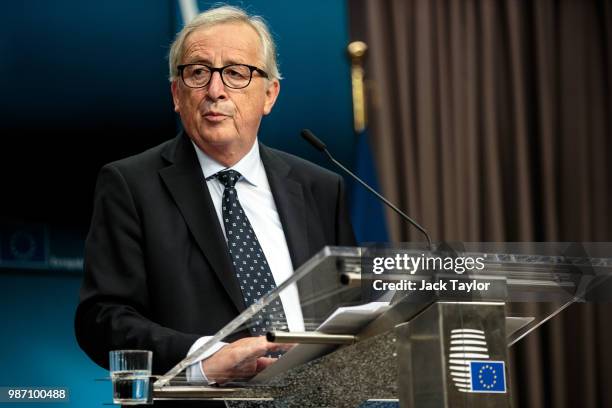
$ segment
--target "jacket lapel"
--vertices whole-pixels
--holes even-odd
[[[306,210],[302,185],[292,177],[291,168],[279,155],[260,143],[260,156],[264,166],[286,239],[294,269],[308,260],[310,254],[307,227]]]
[[[241,311],[245,309],[241,291],[238,283],[233,272],[233,268],[223,233],[193,146],[187,136],[182,132],[161,155],[172,164],[158,171],[179,209],[190,231],[198,245],[238,310]]]
[[[260,144],[260,155],[265,168],[270,186],[284,231],[294,269],[296,269],[308,260],[312,255],[308,234],[308,224],[306,206],[304,196],[303,185],[297,180],[292,177],[291,168],[275,151]],[[320,302],[311,302],[314,295],[318,290],[320,282],[316,281],[322,277],[317,273],[311,273],[297,282],[298,290],[305,324],[309,322],[320,322],[321,317],[328,312],[321,312]],[[307,331],[314,328],[306,326]]]

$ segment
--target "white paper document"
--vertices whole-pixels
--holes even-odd
[[[317,331],[322,333],[333,334],[355,334],[380,315],[389,308],[389,302],[373,302],[362,305],[347,307],[340,307],[334,312],[318,327]],[[298,344],[284,355],[277,362],[266,369],[249,381],[256,384],[265,382],[273,377],[290,369],[305,363],[328,353],[336,348],[336,345],[302,344]]]

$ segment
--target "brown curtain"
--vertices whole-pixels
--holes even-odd
[[[494,1],[478,0],[350,0],[351,40],[363,40],[369,45],[366,74],[369,78],[370,124],[371,138],[384,194],[428,228],[435,240],[486,241],[612,241],[612,5],[611,1],[579,0]],[[611,304],[574,305],[511,349],[513,404],[517,407],[612,407],[612,343]],[[395,241],[423,240],[418,232],[388,212],[391,233]]]

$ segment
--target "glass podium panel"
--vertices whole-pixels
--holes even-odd
[[[511,346],[574,303],[591,302],[611,302],[612,295],[612,245],[608,243],[483,243],[466,245],[466,249],[471,252],[486,254],[488,260],[487,269],[489,273],[506,275],[507,287],[506,311],[509,321],[507,327],[508,345]]]
[[[363,304],[360,297],[360,288],[347,285],[340,281],[344,273],[359,273],[361,248],[335,247],[326,247],[294,272],[290,278],[283,282],[274,290],[262,296],[260,300],[246,308],[243,312],[219,331],[198,349],[157,380],[156,387],[172,385],[176,386],[189,385],[190,381],[186,368],[210,354],[212,349],[218,347],[218,342],[230,342],[252,335],[252,328],[263,323],[260,318],[262,312],[271,312],[277,300],[281,300],[287,314],[288,329],[293,332],[306,333],[319,331],[329,333],[334,333],[350,331],[357,332],[375,316],[359,313],[359,306]],[[252,386],[258,382],[252,378],[234,379],[224,387],[237,387]],[[311,352],[309,356],[313,358],[333,350],[334,345],[328,345]],[[348,308],[343,318],[326,321],[338,308]],[[255,285],[241,290],[258,291],[256,279],[264,279],[259,277],[252,281]],[[287,331],[285,327],[278,332]],[[222,389],[218,387],[219,393],[223,393]],[[252,273],[256,276],[257,271],[245,273]]]
[[[514,344],[574,302],[597,301],[610,301],[612,286],[609,278],[612,273],[612,246],[608,243],[597,244],[545,243],[441,243],[431,252],[421,245],[405,245],[401,248],[391,247],[326,247],[294,272],[292,276],[254,304],[249,306],[197,350],[156,381],[154,387],[156,399],[172,399],[271,400],[274,396],[267,392],[266,385],[273,381],[277,389],[283,387],[282,374],[350,344],[365,344],[392,331],[395,326],[409,321],[435,302],[490,302],[505,303],[507,345]],[[269,333],[270,338],[290,345],[294,334],[299,345],[292,347],[276,362],[252,378],[236,378],[220,387],[192,383],[186,369],[214,351],[220,342],[230,342],[250,335],[259,315],[279,299],[287,312],[288,334],[282,329]],[[400,268],[378,268],[389,258],[404,260],[411,258],[425,260],[430,258],[453,259],[454,270],[439,267],[408,270]],[[434,282],[459,282],[465,287],[473,287],[469,291],[436,289]],[[456,268],[460,259],[477,259],[479,268]],[[381,282],[403,282],[403,287],[388,285],[381,289]],[[412,288],[427,287],[434,288],[427,290],[406,290],[411,285],[405,282],[413,282]],[[490,282],[487,287],[476,284]],[[255,286],[246,289],[256,290]]]
[[[369,281],[368,287],[373,286],[375,281],[400,282],[412,281],[417,289],[424,282],[447,281],[473,283],[474,288],[468,292],[459,290],[449,286],[448,290],[402,290],[395,293],[391,309],[381,316],[361,333],[362,337],[389,330],[397,324],[408,321],[428,305],[436,301],[454,301],[473,302],[500,301],[505,303],[507,319],[506,330],[509,347],[575,302],[610,302],[612,298],[612,243],[440,243],[434,252],[406,245],[402,248],[380,247],[362,247],[362,268],[361,281]],[[441,268],[419,270],[414,273],[375,274],[372,266],[375,258],[404,258],[404,254],[409,258],[465,259],[480,260],[483,268],[463,271],[459,274],[454,271]]]

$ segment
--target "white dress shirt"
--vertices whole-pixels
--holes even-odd
[[[214,175],[220,171],[232,169],[240,173],[242,177],[235,185],[239,200],[250,222],[264,253],[277,286],[290,277],[294,271],[283,229],[260,155],[257,138],[251,149],[238,163],[228,168],[217,162],[203,152],[192,142],[194,147],[216,211],[219,222],[225,235],[221,204],[224,186]],[[294,283],[280,294],[287,321],[289,331],[304,331],[304,324],[297,287]],[[208,382],[199,362],[194,364],[187,369],[187,377],[188,381]],[[205,336],[198,339],[189,350],[188,355],[208,341],[213,336]],[[226,343],[216,343],[201,359],[206,359],[223,347]]]

